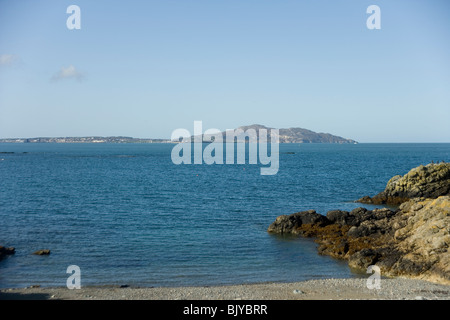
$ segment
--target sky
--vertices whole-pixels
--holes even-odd
[[[325,132],[362,142],[450,142],[450,1],[428,0],[304,0],[157,0],[104,1],[62,0],[0,0],[0,138],[83,136],[129,136],[139,138],[168,138],[175,129],[184,128],[192,132],[194,121],[202,121],[204,130],[211,128],[224,130],[252,124],[260,124],[276,128],[300,127],[319,132]],[[370,5],[379,5],[381,29],[369,29],[365,23],[371,15],[365,12]],[[68,29],[66,22],[72,16],[66,10],[71,4],[80,7],[80,29]]]

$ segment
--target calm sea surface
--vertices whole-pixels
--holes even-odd
[[[171,160],[172,144],[0,144],[0,245],[16,247],[16,254],[0,261],[0,287],[20,287],[38,284],[44,286],[66,286],[66,269],[70,264],[81,267],[81,285],[105,285],[110,284],[147,286],[211,285],[275,281],[282,282],[334,277],[359,277],[349,270],[346,263],[317,254],[315,242],[308,240],[267,234],[266,229],[278,215],[313,209],[322,214],[334,209],[350,210],[359,206],[374,207],[351,202],[365,195],[373,195],[384,189],[387,181],[394,175],[407,173],[411,168],[434,161],[450,161],[450,144],[368,144],[346,145],[320,144],[280,144],[280,169],[276,176],[260,176],[260,165],[174,165]],[[31,254],[38,249],[51,249],[50,256],[37,256]]]

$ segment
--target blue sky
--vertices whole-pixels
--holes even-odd
[[[203,120],[203,129],[214,128],[222,130],[255,123],[278,128],[301,127],[320,132],[326,132],[363,142],[450,142],[450,1],[378,0],[311,0],[303,1],[235,0],[83,1],[79,0],[27,1],[0,0],[0,138],[12,137],[118,135],[138,137],[169,138],[172,131],[178,128],[193,130],[194,120]],[[81,30],[69,30],[66,26],[67,6],[77,4],[81,10]],[[381,30],[368,30],[366,8],[373,3],[381,7]]]

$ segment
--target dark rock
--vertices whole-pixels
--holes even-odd
[[[355,219],[352,221],[354,221],[353,225],[356,226],[363,222],[372,218],[372,212],[362,207],[361,207],[353,209],[350,213],[350,217],[351,216]]]
[[[13,247],[6,247],[0,246],[0,260],[4,258],[8,255],[12,255],[15,254],[15,248]]]
[[[278,217],[268,228],[268,232],[273,233],[298,233],[297,229],[304,224],[320,226],[319,227],[327,225],[329,223],[328,219],[324,216],[315,212],[315,210],[310,210],[296,213],[289,215],[283,215]]]
[[[376,209],[372,210],[372,215],[374,219],[379,220],[388,218],[392,217],[395,213],[395,212],[387,208],[382,208],[380,209]]]
[[[368,204],[373,204],[372,198],[369,196],[365,196],[357,200],[356,201],[356,202]]]
[[[278,217],[277,217],[275,221],[269,226],[268,231],[268,232],[273,233],[294,233],[294,230],[300,226],[301,224],[301,220],[297,219],[295,216],[291,215],[282,215]]]
[[[313,237],[318,245],[318,253],[341,259],[347,259],[350,267],[365,271],[369,265],[377,264],[384,276],[404,276],[423,279],[434,282],[445,284],[450,284],[450,257],[448,253],[450,236],[448,230],[450,223],[450,196],[444,196],[434,199],[416,198],[400,206],[398,210],[394,211],[387,208],[369,210],[362,208],[355,209],[350,212],[337,210],[329,211],[326,218],[312,210],[278,217],[268,230],[274,232],[287,232],[305,237]]]
[[[375,234],[380,230],[378,226],[374,223],[369,221],[364,222],[358,226],[354,226],[349,230],[347,234],[349,237],[358,238],[367,237],[371,235]]]
[[[365,214],[368,210],[367,209],[362,207],[360,207],[353,209],[350,213],[351,215],[356,216],[361,216]]]
[[[328,211],[326,216],[328,220],[332,223],[336,223],[342,226],[347,225],[353,225],[354,219],[355,221],[354,217],[350,216],[350,213],[347,211],[335,210],[331,210],[333,211]]]
[[[44,250],[39,250],[33,253],[35,255],[48,255],[50,254],[50,250],[46,249],[42,249]]]
[[[357,238],[365,236],[367,234],[366,229],[366,228],[359,226],[354,226],[350,228],[347,234],[350,237]]]
[[[354,254],[350,256],[350,257],[348,262],[350,267],[358,269],[367,269],[368,266],[373,265],[377,262],[380,256],[380,254],[374,250],[372,249],[362,249]]]
[[[318,213],[317,214],[314,210],[311,210],[307,211],[294,214],[299,218],[300,218],[302,224],[313,224],[319,226],[324,226],[328,224],[330,224],[329,223],[328,219],[324,216]]]
[[[398,262],[402,255],[403,254],[394,248],[387,246],[389,247],[379,248],[378,251],[380,255],[380,256],[377,263],[376,264],[383,270],[392,270],[393,266]]]
[[[344,255],[348,252],[350,247],[348,242],[344,239],[342,239],[337,247],[338,254],[343,255]]]

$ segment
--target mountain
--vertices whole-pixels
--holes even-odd
[[[307,129],[299,128],[290,128],[286,129],[279,129],[280,143],[341,143],[350,143],[352,144],[357,143],[356,141],[327,133],[317,133]]]
[[[353,144],[357,143],[356,141],[327,133],[319,133],[306,129],[296,127],[298,128],[286,128],[279,129],[279,143],[324,143]],[[270,132],[272,128],[257,124],[252,124],[254,125],[242,126],[233,131],[241,130],[250,137],[250,141],[256,141],[257,138],[261,129],[267,130],[268,141],[270,141]],[[204,141],[211,141],[211,135],[204,135]],[[238,135],[237,141],[244,141],[245,137],[244,135]],[[221,133],[224,140],[228,130]]]

